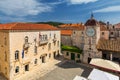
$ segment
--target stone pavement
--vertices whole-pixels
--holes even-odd
[[[62,63],[64,64],[58,65],[58,67],[53,70],[42,77],[37,80],[73,80],[74,79],[76,75],[86,77],[87,78],[92,70],[92,68],[90,68],[85,65],[78,64],[74,62],[70,61],[65,61],[67,62]]]
[[[40,80],[38,79],[51,71],[57,67],[57,66],[55,65],[60,63],[61,64],[65,62],[66,61],[56,60],[51,60],[51,61],[44,63],[38,67],[38,66],[35,68],[33,68],[35,69],[28,72],[27,72],[21,77],[14,80]]]

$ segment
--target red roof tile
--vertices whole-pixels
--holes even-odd
[[[58,30],[58,29],[50,25],[46,24],[40,24],[26,23],[8,23],[6,24],[0,24],[0,30]]]
[[[68,36],[72,35],[72,30],[61,30],[61,35],[68,35]]]
[[[99,25],[99,22],[97,20],[93,19],[89,19],[85,24],[85,26],[95,26]]]
[[[59,25],[59,28],[63,29],[76,30],[84,30],[84,27],[86,27],[82,24],[62,24],[64,25]]]

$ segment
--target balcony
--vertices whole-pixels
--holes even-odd
[[[29,46],[28,42],[27,44],[26,42],[23,46],[23,47],[24,50],[28,50]]]
[[[39,45],[46,45],[48,43],[48,39],[44,40],[40,40],[39,42]]]

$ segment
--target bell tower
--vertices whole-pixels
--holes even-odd
[[[92,58],[94,58],[101,57],[101,53],[100,55],[96,47],[97,44],[99,39],[100,39],[100,26],[98,21],[94,19],[94,16],[92,12],[91,15],[90,20],[89,18],[85,24],[85,32],[84,39],[85,37],[84,47],[84,51],[83,49],[84,55],[83,62],[88,63],[90,62]]]

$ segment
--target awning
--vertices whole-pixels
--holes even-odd
[[[89,76],[88,75],[88,80],[119,80],[119,77],[115,75],[102,71],[97,69],[93,69]]]
[[[90,64],[94,66],[99,67],[113,71],[120,72],[120,65],[116,63],[109,60],[100,59],[94,58],[96,59],[92,59],[90,63]]]

